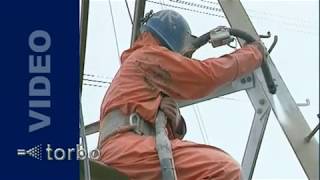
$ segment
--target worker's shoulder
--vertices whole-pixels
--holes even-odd
[[[162,46],[156,45],[146,45],[141,48],[137,49],[136,53],[138,54],[140,53],[146,55],[144,54],[157,55],[162,56],[169,53],[170,55],[171,51],[170,50]]]
[[[180,63],[184,63],[185,61],[185,57],[166,48],[162,46],[147,45],[142,47],[141,47],[132,51],[122,58],[122,64],[123,68],[129,68],[133,70],[135,69],[135,67],[140,69],[142,67],[149,68],[147,67],[153,66],[151,67],[158,66],[164,67],[173,66],[179,66]]]
[[[148,60],[146,61],[164,59],[164,57],[168,58],[168,56],[175,56],[172,51],[171,51],[164,47],[160,46],[144,46],[144,47],[137,49],[130,55],[131,57],[130,59],[133,61],[143,61]]]

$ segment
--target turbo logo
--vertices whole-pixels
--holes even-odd
[[[87,153],[81,145],[77,145],[76,148],[70,148],[64,149],[60,147],[54,148],[53,148],[51,144],[47,144],[44,152],[41,144],[35,146],[28,149],[17,149],[17,155],[21,157],[23,156],[27,157],[31,157],[38,160],[43,160],[43,159],[51,161],[54,160],[62,161],[63,160],[71,160],[75,159],[72,157],[76,156],[76,160],[83,160],[87,158],[89,158],[95,160],[99,159],[100,155],[100,151],[97,149],[95,149]]]

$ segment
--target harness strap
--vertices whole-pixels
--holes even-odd
[[[99,144],[100,146],[101,142],[110,137],[118,133],[123,132],[130,131],[130,130],[140,135],[153,136],[155,135],[155,131],[153,127],[148,123],[141,118],[137,113],[134,113],[129,116],[125,115],[119,110],[113,110],[107,114],[103,120],[102,125],[100,128],[99,140]]]

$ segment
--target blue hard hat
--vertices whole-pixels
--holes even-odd
[[[189,26],[186,20],[178,13],[172,10],[162,10],[153,14],[147,19],[145,23],[141,28],[141,32],[151,32],[156,38],[160,40],[161,44],[171,50],[176,52],[181,53],[184,49],[190,43],[191,31]]]

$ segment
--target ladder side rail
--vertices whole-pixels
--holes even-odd
[[[301,165],[309,179],[319,179],[319,144],[314,137],[307,144],[304,139],[305,137],[311,130],[308,124],[304,118],[300,110],[297,106],[294,100],[284,82],[269,55],[267,62],[277,85],[277,93],[274,95],[269,94],[268,89],[265,84],[260,67],[254,74],[257,78],[256,83],[260,83],[263,88],[263,91],[267,98],[277,119],[291,146]],[[245,31],[257,38],[259,37],[240,1],[238,0],[219,0],[219,3],[224,12],[227,19],[232,28],[240,29]],[[240,44],[243,45],[244,41],[240,41]]]

